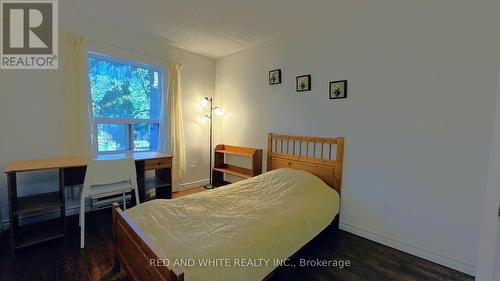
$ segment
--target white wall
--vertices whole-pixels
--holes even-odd
[[[202,185],[208,178],[208,132],[206,126],[201,126],[199,122],[201,108],[198,103],[204,96],[214,96],[215,80],[215,60],[169,46],[164,40],[128,32],[116,27],[111,27],[84,19],[73,13],[71,7],[66,7],[67,2],[62,1],[60,8],[60,30],[77,32],[89,39],[89,47],[93,50],[157,65],[165,65],[171,62],[178,62],[184,65],[182,73],[183,106],[188,165],[187,175],[182,182]],[[3,170],[9,161],[54,157],[69,156],[68,147],[69,138],[66,134],[64,122],[66,111],[63,109],[69,105],[69,93],[61,92],[59,80],[60,71],[40,71],[0,70],[0,166]],[[20,177],[21,195],[57,187],[57,178],[54,172],[45,172],[33,175]],[[8,210],[6,186],[6,178],[2,172],[0,179],[0,210],[4,222],[8,217]]]
[[[496,255],[494,267],[495,268],[494,279],[492,279],[497,281],[500,280],[500,231],[497,232]]]
[[[480,233],[480,240],[478,254],[476,280],[481,281],[488,281],[499,280],[500,276],[500,242],[499,219],[497,215],[500,201],[500,72],[499,72],[494,121],[494,127],[491,135],[490,154],[486,188],[484,194],[484,201]],[[497,56],[500,57],[500,51]],[[496,273],[497,279],[494,278]]]
[[[216,102],[229,113],[217,124],[217,142],[266,148],[266,132],[320,136],[346,136],[346,146],[341,218],[342,228],[360,235],[473,275],[476,261],[483,196],[486,183],[489,144],[493,121],[499,44],[496,30],[500,23],[496,13],[500,7],[498,1],[402,1],[392,0],[370,1],[345,1],[326,1],[321,5],[311,4],[311,10],[303,12],[316,14],[315,22],[302,22],[299,16],[296,31],[264,44],[217,61],[216,70]],[[348,100],[328,100],[328,81],[349,79]],[[312,73],[312,91],[308,93],[295,93],[295,76]],[[268,70],[282,68],[283,85],[268,86]]]

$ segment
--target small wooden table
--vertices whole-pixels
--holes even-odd
[[[72,158],[61,158],[40,160],[20,161],[9,163],[6,169],[10,218],[11,248],[14,250],[57,238],[64,237],[65,229],[65,197],[64,192],[65,186],[83,184],[87,163],[93,158],[89,157],[74,157]],[[116,159],[128,157],[134,158],[136,165],[137,179],[140,203],[149,200],[145,192],[149,189],[156,188],[156,197],[170,199],[172,195],[172,156],[156,152],[137,152],[132,154],[115,154],[99,155],[97,159]],[[58,191],[18,197],[17,192],[17,173],[47,170],[57,169],[59,173],[59,187]],[[19,226],[19,216],[54,210],[60,209],[60,218],[44,222]],[[147,170],[155,170],[155,177],[146,178]]]

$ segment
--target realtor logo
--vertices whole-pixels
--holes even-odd
[[[0,62],[0,69],[58,69],[58,23],[57,0],[51,1],[1,1],[2,28]]]

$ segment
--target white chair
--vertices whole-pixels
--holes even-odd
[[[81,195],[80,217],[81,237],[81,248],[84,248],[85,230],[85,199],[90,198],[93,200],[122,193],[123,207],[126,210],[125,193],[134,191],[135,193],[136,204],[138,205],[139,201],[135,161],[131,158],[122,158],[124,159],[102,160],[92,160],[87,166],[84,183]]]

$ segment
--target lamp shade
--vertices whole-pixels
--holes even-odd
[[[218,116],[222,116],[224,114],[222,110],[218,107],[215,107],[214,110],[215,115]]]
[[[207,105],[208,107],[208,105],[210,101],[208,97],[206,97],[200,101],[200,104],[203,105],[201,106],[205,108]]]
[[[207,124],[209,120],[209,117],[207,115],[203,115],[205,116],[202,116],[200,120],[203,124]]]

